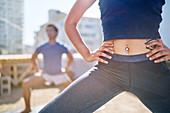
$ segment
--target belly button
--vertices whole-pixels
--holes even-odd
[[[125,50],[126,51],[126,55],[130,54],[129,53],[129,48],[127,44]]]

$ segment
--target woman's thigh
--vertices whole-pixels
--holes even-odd
[[[166,64],[167,63],[163,62],[155,64],[154,62],[150,61],[144,61],[146,62],[142,62],[131,65],[131,72],[132,76],[131,80],[131,92],[137,95],[140,99],[152,112],[157,113],[170,113],[170,70]]]
[[[54,99],[43,108],[40,112],[41,113],[90,113],[94,111],[101,106],[107,102],[111,99],[118,94],[122,92],[122,90],[114,84],[108,81],[100,80],[102,81],[98,80],[101,78],[97,76],[101,76],[107,73],[103,73],[99,70],[94,67],[76,80],[71,84],[64,90]]]

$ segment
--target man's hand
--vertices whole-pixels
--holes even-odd
[[[156,45],[157,47],[149,52],[148,53],[146,56],[149,57],[150,60],[153,60],[155,61],[153,62],[157,63],[168,60],[170,60],[170,49],[165,45],[164,44],[160,38],[159,41],[153,41],[148,44],[147,43],[147,47],[150,47]],[[158,58],[160,59],[155,60],[153,59],[155,59]],[[161,58],[159,58],[160,56]]]

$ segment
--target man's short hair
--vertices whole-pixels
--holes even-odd
[[[53,27],[56,32],[58,32],[58,27],[57,29],[56,25],[52,24],[48,24],[47,27]]]

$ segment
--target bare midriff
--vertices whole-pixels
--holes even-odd
[[[107,43],[115,45],[114,46],[110,48],[110,49],[114,51],[115,54],[128,55],[134,55],[146,53],[150,51],[151,50],[146,49],[145,41],[146,42],[148,42],[146,41],[150,39],[115,39],[113,40],[104,41],[103,43]]]

